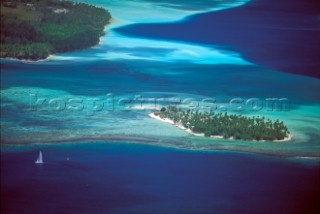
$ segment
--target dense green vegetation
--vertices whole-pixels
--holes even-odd
[[[87,48],[98,44],[99,38],[103,35],[105,25],[109,23],[111,16],[107,10],[82,3],[77,3],[70,1],[48,0],[1,0],[1,47],[0,58],[11,57],[22,59],[28,59],[32,60],[43,59],[49,56],[49,54],[60,53]]]
[[[208,137],[212,135],[219,135],[225,138],[230,138],[246,140],[266,140],[270,141],[275,140],[281,140],[287,137],[290,133],[287,128],[282,121],[276,120],[277,121],[272,121],[263,117],[249,117],[238,115],[229,115],[226,113],[220,113],[216,114],[213,112],[206,112],[192,111],[190,110],[184,111],[173,106],[169,106],[166,108],[162,108],[160,112],[155,112],[162,118],[167,118],[172,120],[176,123],[182,123],[183,127],[189,128],[196,133],[204,133]]]

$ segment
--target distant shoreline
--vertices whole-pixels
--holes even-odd
[[[111,15],[108,10],[88,4],[62,0],[63,1],[54,0],[55,4],[53,7],[51,1],[46,0],[40,4],[38,1],[32,0],[28,3],[22,2],[18,2],[14,4],[10,2],[6,3],[1,3],[1,8],[4,12],[2,14],[1,25],[7,31],[1,32],[1,43],[0,60],[15,60],[27,63],[33,63],[47,61],[54,55],[72,52],[94,47],[100,44],[102,38],[106,33],[106,29],[112,19]],[[30,19],[25,19],[24,15],[30,16]],[[19,10],[23,12],[20,13],[16,12]]]
[[[157,116],[153,113],[149,113],[148,116],[159,121],[167,123],[175,126],[182,130],[183,130],[188,133],[195,136],[200,137],[205,137],[205,134],[203,133],[196,133],[192,131],[193,130],[187,128],[182,125],[175,124],[173,121],[167,118],[165,118],[163,119],[158,116]],[[270,141],[262,140],[251,140],[249,141],[256,142],[284,142],[292,140],[293,136],[292,134],[289,134],[288,137],[285,138],[281,140],[274,140]],[[237,140],[232,137],[225,139],[223,136],[219,135],[211,135],[210,138],[224,139],[227,140]]]
[[[16,61],[26,63],[31,63],[29,64],[33,63],[44,62],[48,61],[56,55],[54,54],[50,54],[49,56],[43,59],[29,60],[31,59],[22,59],[11,57],[4,57],[6,58],[0,57],[0,60],[5,60]]]
[[[48,61],[57,55],[62,54],[70,53],[75,51],[84,50],[88,49],[93,48],[100,45],[102,42],[104,36],[103,35],[99,38],[99,42],[96,44],[92,46],[86,48],[74,50],[66,52],[60,53],[54,53],[50,54],[45,58],[41,59],[43,58],[33,60],[29,59],[22,59],[11,57],[0,57],[0,60],[5,60],[16,61],[24,63],[31,63],[46,62]],[[104,32],[106,32],[107,26],[111,23],[107,23],[104,28]]]

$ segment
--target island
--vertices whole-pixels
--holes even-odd
[[[0,58],[11,58],[31,60],[37,60],[44,59],[53,54],[67,52],[91,47],[96,45],[100,42],[100,37],[104,35],[104,29],[111,19],[110,13],[105,9],[82,3],[76,3],[71,1],[49,0],[1,0],[1,45]]]
[[[264,117],[251,117],[240,115],[224,113],[221,112],[216,114],[213,111],[207,112],[196,111],[179,109],[175,106],[170,106],[166,107],[162,107],[160,111],[156,111],[148,115],[155,119],[171,124],[196,136],[212,137],[228,139],[252,141],[286,141],[291,140],[292,136],[283,121],[278,121],[280,120],[273,121]]]

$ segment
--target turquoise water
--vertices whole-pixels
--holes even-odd
[[[185,17],[200,12],[206,12],[235,7],[245,3],[244,1],[232,1],[216,4],[205,2],[201,6],[195,2],[184,3],[176,2],[177,7],[150,1],[124,1],[118,2],[110,1],[91,1],[100,6],[107,6],[113,16],[113,20],[100,44],[94,48],[55,56],[46,61],[34,63],[26,63],[1,59],[2,75],[1,85],[2,135],[2,143],[11,144],[58,142],[97,140],[106,141],[115,139],[132,141],[143,138],[143,142],[178,148],[188,148],[194,150],[209,150],[222,149],[295,156],[319,156],[319,97],[318,93],[320,86],[318,79],[269,70],[247,61],[241,57],[241,53],[220,49],[218,44],[206,44],[154,39],[129,37],[116,33],[113,29],[133,23],[157,22],[188,21]],[[261,110],[256,112],[251,109],[240,112],[244,114],[266,116],[272,119],[284,120],[294,136],[293,141],[282,143],[271,143],[232,142],[216,139],[204,139],[190,136],[182,131],[148,118],[146,114],[165,103],[159,102],[158,106],[146,99],[178,99],[183,100],[187,98],[199,101],[205,98],[216,99],[217,111],[224,111],[223,106],[228,106],[228,102],[234,98],[240,98],[246,101],[251,98],[258,98],[265,107]],[[268,111],[266,98],[287,98],[290,103],[290,111]],[[68,103],[70,99],[83,101],[81,110],[71,109],[76,104]],[[51,99],[58,99],[59,103],[48,104]],[[143,104],[133,98],[138,97],[145,99]],[[56,111],[57,104],[65,109]],[[37,98],[45,102],[36,104]],[[136,16],[143,11],[146,16]],[[197,5],[198,10],[189,10]],[[110,97],[114,97],[114,101],[110,102]],[[151,18],[145,19],[149,13]],[[145,9],[149,8],[148,14]]]
[[[59,64],[54,64],[50,61],[42,64],[29,64],[4,61],[2,65],[2,89],[1,93],[2,101],[2,142],[7,144],[12,143],[22,144],[26,143],[65,142],[79,140],[98,139],[106,142],[113,136],[121,138],[141,137],[154,144],[167,146],[202,150],[223,149],[295,156],[319,156],[319,150],[319,105],[317,100],[319,84],[319,80],[313,78],[287,74],[263,69],[256,65],[198,65],[188,62],[166,63],[123,60],[119,61],[101,61]],[[290,101],[290,109],[286,111],[270,111],[266,106],[258,112],[248,110],[241,112],[248,115],[266,116],[272,119],[279,119],[285,122],[294,136],[293,141],[282,143],[256,143],[235,141],[231,142],[224,140],[193,137],[180,130],[149,118],[147,114],[156,108],[152,101],[146,101],[141,105],[140,101],[122,102],[117,102],[121,99],[133,99],[138,95],[145,99],[150,98],[164,99],[175,98],[179,99],[192,98],[199,101],[205,98],[214,98],[218,107],[228,104],[229,100],[236,97],[246,100],[250,98],[258,98],[265,103],[265,99],[276,97],[280,98],[287,97]],[[71,99],[83,99],[83,109],[78,110],[68,109],[73,104],[67,102]],[[49,99],[60,99],[65,109],[61,111],[55,110],[56,105],[49,106]],[[40,99],[46,99],[45,103],[36,105],[35,95]],[[113,103],[107,101],[109,92],[115,97]],[[37,110],[33,111],[33,106],[37,106]],[[94,99],[101,100],[95,104]],[[102,101],[105,103],[102,109]],[[297,88],[298,83],[301,87]]]
[[[245,60],[242,54],[230,49],[226,50],[218,44],[205,44],[194,41],[180,41],[167,39],[128,36],[117,33],[115,29],[138,23],[188,22],[191,15],[206,12],[212,12],[245,6],[246,1],[182,1],[93,1],[88,2],[108,8],[113,16],[112,24],[107,27],[107,33],[98,46],[85,50],[53,56],[48,60],[40,62],[22,62],[1,59],[1,185],[1,203],[7,205],[0,208],[8,213],[188,213],[304,213],[315,211],[318,198],[319,165],[318,160],[320,151],[319,136],[319,92],[320,88],[319,79],[271,70]],[[288,142],[251,142],[195,137],[179,129],[152,119],[146,116],[155,109],[188,97],[194,102],[209,98],[216,100],[217,111],[234,111],[228,102],[234,98],[248,99],[257,97],[264,105],[260,111],[253,111],[252,105],[247,105],[242,113],[248,115],[263,116],[284,121],[293,135],[293,140]],[[287,98],[290,102],[290,109],[269,111],[266,98]],[[35,166],[34,162],[40,148],[44,152],[45,166]],[[249,154],[248,153],[266,154],[270,156]]]

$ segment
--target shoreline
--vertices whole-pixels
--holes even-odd
[[[80,49],[76,49],[71,51],[60,53],[53,53],[49,54],[46,58],[42,59],[31,60],[29,59],[20,59],[12,57],[0,58],[0,60],[7,60],[20,62],[24,63],[33,64],[38,63],[51,61],[49,60],[52,59],[56,56],[61,54],[65,54],[74,52],[89,49],[94,48],[102,44],[103,38],[106,35],[101,35],[99,38],[99,39],[98,43],[92,46],[86,48]],[[109,25],[109,23],[105,25],[105,30],[107,29],[107,25]],[[106,34],[106,31],[103,32]]]
[[[171,120],[167,118],[165,118],[163,119],[158,116],[154,115],[154,113],[149,113],[148,116],[159,121],[167,123],[173,125],[186,132],[194,136],[201,137],[205,137],[205,134],[203,133],[196,133],[191,130],[192,129],[187,129],[187,128],[181,125],[176,124]],[[275,140],[271,141],[263,140],[251,140],[248,142],[286,142],[292,140],[293,136],[292,134],[289,134],[288,137],[285,138],[281,140]],[[233,137],[226,139],[222,136],[220,135],[211,135],[210,138],[222,139],[227,140],[234,140],[236,141],[238,139],[234,139]],[[240,138],[239,140],[241,140]]]
[[[20,62],[25,63],[34,64],[32,63],[46,62],[53,58],[56,55],[54,54],[49,54],[49,56],[43,59],[32,60],[28,59],[20,59],[12,57],[0,58],[0,60],[7,60]]]
[[[77,48],[73,50],[68,51],[59,53],[50,53],[47,57],[39,59],[31,60],[33,59],[22,59],[11,57],[0,57],[0,60],[7,60],[20,62],[25,63],[31,63],[29,64],[37,63],[46,62],[58,55],[61,54],[71,53],[74,52],[89,49],[94,48],[101,45],[105,36],[107,33],[108,26],[112,24],[113,18],[107,9],[104,10],[107,10],[110,15],[110,18],[103,28],[102,34],[100,35],[97,43],[91,46],[84,48]]]
[[[44,62],[50,61],[50,59],[52,59],[56,56],[60,54],[72,53],[73,52],[89,49],[94,48],[101,45],[105,36],[107,33],[108,26],[113,23],[112,22],[113,19],[112,16],[108,23],[104,26],[103,35],[102,34],[99,38],[99,41],[94,45],[86,48],[80,49],[76,49],[71,51],[60,53],[55,53],[49,54],[46,58],[42,59],[31,60],[29,59],[20,59],[12,57],[0,58],[0,60],[5,60],[16,61],[24,63],[28,63],[30,64]]]
[[[32,64],[44,62],[47,62],[54,58],[56,56],[60,54],[72,53],[72,52],[84,50],[97,47],[97,46],[101,45],[102,38],[105,36],[103,35],[99,37],[99,39],[98,43],[92,46],[85,48],[81,49],[77,49],[70,51],[62,53],[55,53],[49,54],[46,58],[42,59],[31,60],[29,59],[20,59],[12,57],[0,58],[0,60],[7,60],[20,62],[25,63]],[[107,26],[104,27],[107,28]]]

